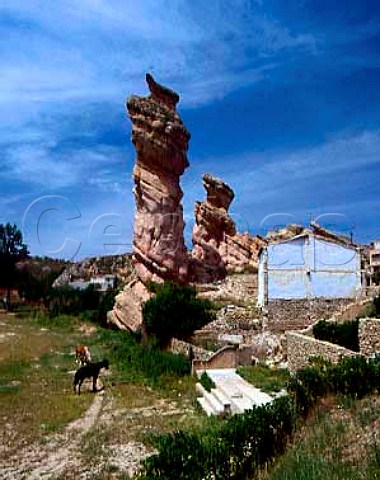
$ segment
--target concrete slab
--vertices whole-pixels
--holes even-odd
[[[210,369],[206,371],[208,375],[214,383],[217,391],[221,392],[224,402],[230,401],[231,405],[231,413],[242,413],[246,410],[252,409],[255,405],[259,406],[268,403],[274,399],[271,396],[263,392],[246,381],[236,373],[235,369],[231,368],[229,369]],[[199,377],[203,372],[198,372]]]

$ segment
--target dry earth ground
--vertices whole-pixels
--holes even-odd
[[[69,332],[42,328],[33,320],[3,313],[0,317],[0,478],[4,480],[35,479],[127,479],[137,471],[140,461],[154,450],[149,444],[150,435],[204,422],[204,417],[196,409],[192,395],[180,394],[165,395],[146,386],[116,381],[120,376],[111,369],[107,372],[102,371],[101,380],[105,389],[95,395],[89,391],[91,386],[90,382],[83,384],[82,396],[74,395],[71,382],[75,366],[72,348],[79,342],[92,343],[93,328],[84,333],[78,329]],[[92,351],[98,359],[103,358],[102,345],[92,345]]]

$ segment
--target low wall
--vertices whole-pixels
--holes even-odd
[[[297,330],[302,329],[312,324],[321,319],[326,319],[344,310],[352,301],[352,299],[333,299],[313,298],[311,299],[293,299],[287,300],[283,299],[271,300],[263,307],[262,316],[262,320],[263,324],[272,331],[283,332],[287,330]]]
[[[190,343],[180,340],[173,338],[171,342],[170,350],[176,354],[181,354],[189,358],[191,351],[193,360],[199,360],[204,361],[208,359],[213,353],[213,352],[194,345]]]
[[[359,338],[360,352],[367,356],[369,356],[375,353],[380,353],[380,319],[370,318],[366,318],[359,321]]]
[[[258,291],[258,277],[257,273],[236,273],[234,274],[228,274],[224,280],[219,282],[216,284],[200,284],[196,285],[198,293],[201,297],[205,297],[215,301],[226,301],[230,300],[234,302],[241,302],[244,304],[248,302],[256,303]]]
[[[192,365],[192,369],[193,373],[197,370],[201,370],[221,368],[236,368],[238,365],[238,361],[237,348],[234,346],[226,346],[213,354],[206,360],[193,360]]]
[[[289,331],[291,332],[286,332],[287,346],[287,355],[288,369],[293,372],[306,366],[309,362],[310,357],[322,357],[333,363],[337,363],[341,358],[361,355],[338,345],[323,341],[317,340],[312,337],[304,335],[300,333]]]
[[[366,311],[373,301],[372,298],[361,298],[356,301],[349,304],[341,311],[337,312],[333,315],[332,320],[339,322],[339,323],[354,319],[361,316],[365,315]]]

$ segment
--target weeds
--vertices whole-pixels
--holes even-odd
[[[363,448],[362,454],[358,453],[357,439],[360,438],[361,429],[357,427],[361,403],[356,401],[350,417],[343,422],[336,414],[336,407],[327,413],[319,413],[307,422],[298,438],[277,463],[269,472],[262,472],[259,480],[323,480],[327,479],[342,480],[378,480],[380,476],[380,447],[375,443]],[[356,451],[362,458],[354,458],[350,451]]]
[[[215,384],[214,383],[205,370],[201,375],[200,379],[199,380],[201,384],[206,390],[210,392],[212,388],[215,388]]]
[[[269,393],[277,392],[285,388],[289,378],[289,374],[288,370],[282,369],[271,369],[265,365],[260,363],[254,366],[238,367],[237,373],[250,383],[263,391]]]

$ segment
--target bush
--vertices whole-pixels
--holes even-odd
[[[204,478],[204,474],[206,469],[208,452],[200,438],[193,434],[180,431],[165,436],[159,437],[157,444],[160,454],[148,457],[144,462],[144,473],[139,477],[148,480],[160,478],[166,480],[172,479],[179,480],[194,480]]]
[[[182,355],[177,355],[160,350],[154,343],[140,344],[135,335],[126,331],[114,331],[106,329],[100,329],[100,341],[107,349],[110,362],[117,365],[125,380],[132,381],[140,381],[151,385],[164,384],[166,380],[167,376],[182,376],[191,374],[191,366],[189,360]]]
[[[115,302],[115,297],[119,291],[116,290],[109,290],[101,296],[99,304],[96,310],[96,317],[97,315],[96,321],[100,323],[101,325],[106,326],[107,324],[107,313],[112,310]]]
[[[343,358],[335,368],[331,370],[330,376],[334,392],[357,398],[362,398],[366,395],[369,394],[378,389],[376,378],[378,367],[373,359],[368,360],[364,357],[358,356],[353,357]]]
[[[337,344],[353,351],[358,352],[359,350],[359,341],[358,334],[359,322],[358,320],[348,321],[339,325],[335,322],[328,322],[324,320],[321,320],[313,326],[313,334],[314,338],[332,343]]]
[[[87,310],[94,311],[99,307],[100,293],[94,289],[94,286],[90,285],[85,290],[75,289],[69,286],[64,286],[56,288],[52,288],[45,301],[46,306],[48,309],[49,313],[52,317],[63,314],[70,315],[78,315]]]
[[[357,397],[376,391],[380,392],[380,356],[368,360],[358,356],[344,359],[335,366],[321,359],[315,359],[314,364],[299,371],[293,376],[288,385],[289,396],[276,399],[272,403],[257,407],[242,414],[231,417],[221,422],[219,429],[201,431],[198,435],[181,431],[159,437],[157,443],[158,453],[145,460],[139,478],[147,480],[158,478],[169,480],[202,480],[206,479],[221,480],[231,479],[236,480],[251,479],[261,469],[271,463],[276,456],[283,453],[295,428],[297,418],[296,413],[306,415],[321,397],[330,393],[342,393]]]
[[[155,293],[154,297],[145,302],[142,312],[145,329],[149,337],[156,337],[160,346],[165,347],[170,341],[174,337],[185,340],[197,329],[202,327],[213,320],[215,316],[212,303],[207,300],[196,298],[196,289],[192,286],[183,286],[168,282],[163,284],[153,284],[152,289]]]
[[[201,375],[200,379],[199,380],[201,384],[206,390],[210,392],[212,388],[215,388],[215,384],[214,383],[205,370]]]
[[[328,362],[319,363],[313,366],[308,366],[298,371],[293,377],[288,385],[288,391],[295,396],[298,412],[305,417],[320,398],[329,393],[348,395],[355,398],[361,398],[376,391],[380,394],[380,356],[369,359],[361,356],[345,357],[335,366]]]
[[[235,479],[240,480],[251,478],[256,471],[271,462],[273,456],[283,452],[295,425],[294,407],[292,399],[288,397],[282,397],[267,405],[256,407],[242,414],[230,418],[221,424],[220,430],[210,435],[206,432],[201,432],[199,436],[181,431],[160,437],[156,445],[160,453],[150,457],[143,462],[143,471],[139,477],[147,480],[158,478],[169,480],[187,479],[192,480],[210,479],[223,480]]]

